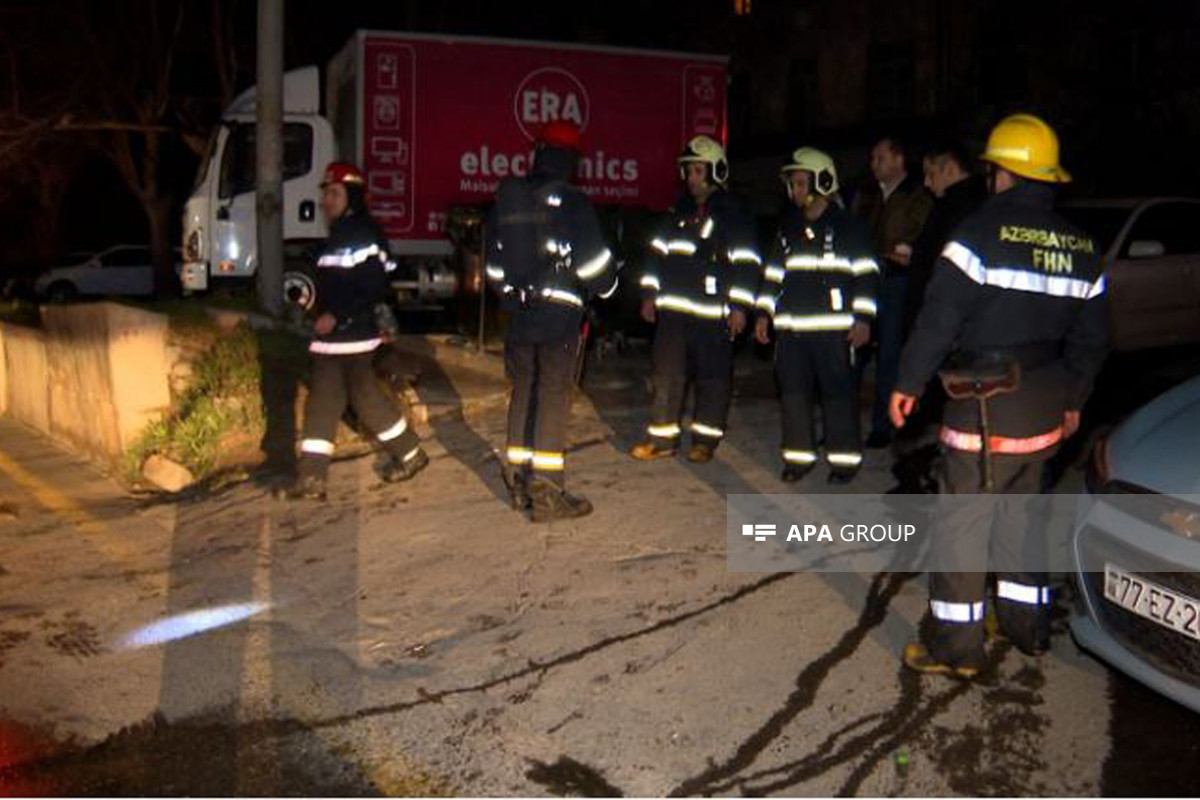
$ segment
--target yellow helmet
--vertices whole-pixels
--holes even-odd
[[[682,178],[685,165],[689,163],[703,163],[708,165],[709,181],[723,187],[726,183],[730,172],[724,148],[715,140],[708,136],[700,135],[689,140],[677,159],[681,172]]]
[[[1056,132],[1045,122],[1032,114],[1015,114],[1007,117],[997,124],[990,134],[982,160],[995,164],[1017,175],[1037,181],[1053,183],[1071,182],[1071,175],[1059,164],[1059,144]]]
[[[808,171],[814,175],[810,191],[822,196],[827,196],[836,192],[839,187],[836,165],[831,157],[823,151],[809,147],[802,147],[791,153],[791,160],[781,168],[781,175],[790,196],[792,191],[788,175],[796,171]]]

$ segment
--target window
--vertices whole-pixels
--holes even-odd
[[[1170,256],[1200,253],[1200,203],[1165,202],[1148,207],[1137,217],[1122,249],[1121,257],[1127,257],[1130,245],[1135,241],[1156,241],[1163,245],[1164,255]]]
[[[1095,239],[1101,254],[1106,254],[1128,219],[1131,210],[1127,208],[1088,206],[1060,206],[1057,211]]]
[[[254,190],[256,175],[256,143],[255,126],[251,124],[235,124],[230,127],[222,159],[219,195],[222,200]],[[308,174],[312,169],[313,131],[310,125],[302,123],[286,123],[283,132],[283,180],[290,180]]]
[[[152,263],[152,259],[148,249],[142,248],[130,247],[126,248],[119,248],[101,256],[101,262],[104,267],[149,267]]]

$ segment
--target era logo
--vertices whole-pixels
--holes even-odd
[[[568,121],[577,125],[582,132],[587,126],[590,112],[588,95],[582,84],[574,75],[560,68],[548,67],[533,71],[519,84],[514,100],[514,111],[519,126],[528,139],[536,139],[543,125],[553,121]]]

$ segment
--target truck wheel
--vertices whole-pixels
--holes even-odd
[[[317,294],[314,270],[306,264],[294,263],[289,263],[284,266],[283,283],[285,303],[296,306],[306,311],[310,310],[315,303]]]
[[[59,281],[50,286],[47,293],[48,298],[51,303],[60,304],[71,302],[77,298],[78,294],[78,290],[72,283],[65,281]]]

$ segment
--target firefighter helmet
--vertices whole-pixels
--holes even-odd
[[[792,190],[789,178],[790,173],[798,171],[807,171],[813,175],[810,192],[822,196],[828,196],[838,191],[839,185],[836,166],[833,160],[826,152],[810,147],[802,147],[792,152],[789,162],[782,167],[780,172],[790,197]]]
[[[716,141],[710,137],[702,135],[691,138],[677,158],[681,173],[681,178],[685,173],[686,165],[690,163],[705,163],[708,167],[708,177],[710,182],[723,187],[727,182],[729,175],[729,168],[724,148]]]
[[[1017,175],[1037,181],[1053,183],[1069,183],[1072,176],[1059,164],[1059,141],[1054,129],[1041,119],[1031,114],[1015,114],[1007,117],[997,124],[990,134],[985,152],[980,159],[994,164]]]
[[[539,136],[539,143],[545,146],[556,147],[573,150],[577,152],[581,150],[581,132],[579,126],[571,122],[562,120],[556,120],[548,123],[543,127]]]
[[[352,164],[340,162],[334,162],[329,164],[325,170],[321,186],[323,187],[332,184],[342,184],[348,186],[365,186],[365,177],[359,168]]]

